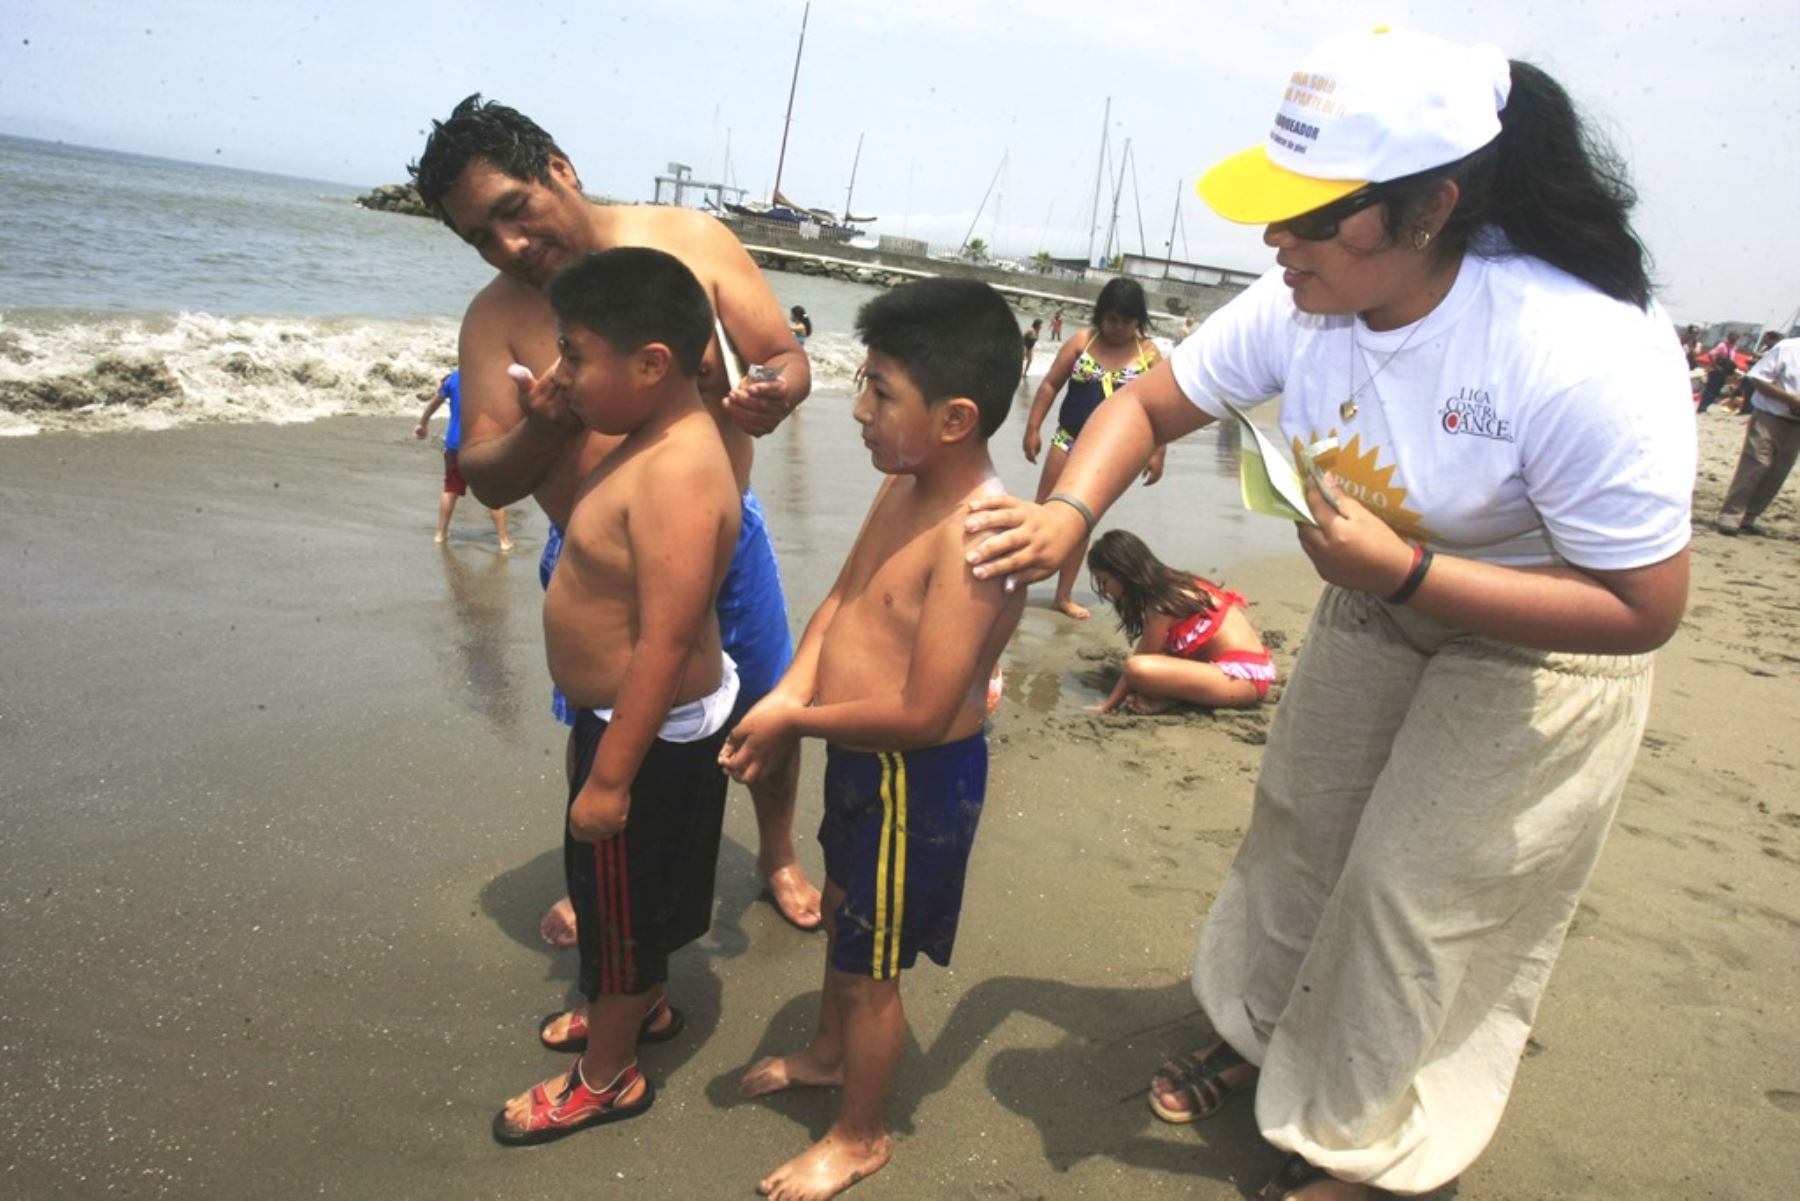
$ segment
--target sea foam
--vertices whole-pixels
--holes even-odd
[[[217,317],[202,313],[129,317],[46,310],[0,314],[0,437],[68,430],[166,429],[207,422],[291,423],[344,414],[397,415],[416,411],[456,363],[457,320],[450,318],[413,319]],[[848,335],[824,334],[808,342],[815,386],[847,386],[861,360],[861,349]]]

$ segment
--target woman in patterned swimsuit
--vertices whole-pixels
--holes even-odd
[[[1027,420],[1022,449],[1029,463],[1037,463],[1042,444],[1040,429],[1059,391],[1068,384],[1048,453],[1044,461],[1036,499],[1041,504],[1056,487],[1072,447],[1088,417],[1120,387],[1148,371],[1160,358],[1154,345],[1144,336],[1149,317],[1142,287],[1134,281],[1121,278],[1110,281],[1097,297],[1091,326],[1063,344],[1036,393]],[[1087,547],[1084,542],[1061,568],[1054,599],[1055,608],[1078,621],[1089,618],[1089,610],[1073,601],[1072,592]],[[1154,484],[1163,472],[1163,451],[1158,449],[1144,473],[1145,484]]]

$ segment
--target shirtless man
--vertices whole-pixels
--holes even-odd
[[[748,707],[775,685],[792,655],[785,609],[765,522],[749,485],[754,438],[772,431],[810,392],[810,368],[775,298],[737,238],[710,216],[673,206],[598,206],[583,197],[575,168],[550,136],[525,115],[476,95],[463,100],[446,121],[436,122],[419,161],[409,168],[426,203],[499,273],[472,300],[463,319],[459,350],[465,424],[459,464],[477,497],[493,508],[533,495],[552,523],[552,545],[559,548],[578,485],[620,441],[582,428],[552,377],[558,357],[554,316],[543,289],[558,270],[587,253],[623,246],[648,246],[677,256],[699,279],[740,358],[780,373],[774,378],[730,386],[724,352],[716,339],[705,353],[698,376],[702,398],[718,424],[743,496],[742,535],[718,603],[722,635],[742,677],[741,707]],[[820,895],[796,863],[792,837],[798,758],[796,753],[750,789],[759,827],[758,869],[783,917],[804,930],[820,925]],[[564,945],[574,942],[573,918],[563,901],[545,919],[545,936]],[[529,384],[508,371],[516,363],[530,370]]]

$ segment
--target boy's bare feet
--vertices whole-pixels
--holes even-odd
[[[1058,599],[1053,602],[1053,607],[1058,611],[1077,621],[1088,620],[1091,616],[1091,612],[1085,607],[1075,602],[1071,599]]]
[[[809,932],[819,929],[822,920],[820,891],[808,881],[797,863],[791,862],[764,873],[765,883],[771,898],[783,918],[800,930]]]
[[[544,914],[540,922],[540,937],[549,945],[559,948],[567,948],[575,945],[578,937],[576,920],[571,901],[565,896],[552,905]]]
[[[740,1080],[740,1091],[744,1097],[760,1097],[798,1086],[820,1087],[841,1085],[843,1078],[841,1063],[826,1064],[817,1058],[813,1048],[809,1047],[795,1055],[764,1058],[752,1066]]]
[[[809,1149],[780,1167],[759,1183],[757,1192],[776,1201],[821,1201],[835,1196],[877,1171],[887,1163],[892,1151],[892,1140],[886,1133],[869,1142],[847,1139],[832,1131]]]
[[[509,552],[515,549],[515,543],[509,539],[504,539],[499,542],[499,549],[503,552]]]
[[[437,532],[434,537],[434,542],[438,544],[442,544],[446,542],[447,538],[446,534],[442,532]]]

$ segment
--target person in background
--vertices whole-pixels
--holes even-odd
[[[1022,333],[1023,355],[1023,371],[1028,373],[1034,360],[1035,349],[1044,321],[1040,318],[1034,318],[1027,329]]]
[[[1050,322],[1050,340],[1055,343],[1060,343],[1062,339],[1063,321],[1063,311],[1059,309],[1054,312]]]
[[[1720,406],[1724,410],[1735,415],[1747,412],[1756,393],[1749,371],[1775,345],[1783,338],[1778,330],[1764,330],[1760,336],[1757,347],[1745,365],[1744,372]]]
[[[444,472],[443,489],[440,497],[435,541],[441,545],[447,542],[453,512],[459,498],[466,494],[467,483],[458,465],[458,455],[461,443],[460,396],[460,372],[452,370],[441,382],[433,396],[427,403],[413,431],[416,439],[424,440],[429,422],[440,405],[448,404],[448,424],[443,437]],[[507,552],[515,548],[509,534],[505,507],[488,510],[496,530],[500,551]]]
[[[1779,493],[1800,454],[1800,326],[1764,353],[1748,373],[1747,380],[1754,393],[1750,402],[1750,415],[1738,464],[1714,527],[1722,534],[1761,533],[1757,520]]]
[[[1089,417],[1105,399],[1160,361],[1157,349],[1146,335],[1149,317],[1143,288],[1135,281],[1116,277],[1104,286],[1095,303],[1092,324],[1061,347],[1037,390],[1026,420],[1023,448],[1027,461],[1036,464],[1042,447],[1041,427],[1058,393],[1067,387],[1042,470],[1037,493],[1040,503],[1056,488],[1068,456]],[[1073,587],[1081,569],[1085,540],[1063,566],[1052,601],[1055,609],[1076,620],[1087,620],[1090,611],[1073,600]],[[1153,485],[1163,473],[1163,451],[1158,448],[1144,470],[1144,483]]]
[[[1737,369],[1735,357],[1739,333],[1732,331],[1709,352],[1706,381],[1698,408],[1698,412],[1704,412],[1715,403],[1732,375]]]
[[[795,305],[790,308],[788,326],[797,343],[803,347],[813,332],[813,323],[803,306]]]
[[[1364,1201],[1378,1192],[1429,1193],[1467,1170],[1495,1134],[1549,979],[1623,793],[1651,706],[1652,652],[1674,635],[1686,606],[1697,434],[1681,351],[1652,292],[1626,175],[1549,74],[1498,51],[1386,27],[1327,40],[1287,76],[1267,140],[1212,167],[1199,184],[1203,199],[1224,218],[1261,226],[1276,267],[1207,319],[1169,360],[1110,398],[1091,419],[1047,504],[984,497],[970,506],[976,578],[1039,579],[1058,570],[1161,445],[1279,394],[1282,441],[1308,446],[1333,433],[1359,449],[1305,484],[1312,524],[1296,525],[1299,543],[1326,584],[1271,726],[1244,841],[1215,896],[1194,956],[1194,992],[1214,1031],[1152,1077],[1149,1104],[1166,1121],[1191,1122],[1251,1095],[1260,1136],[1290,1155],[1260,1194],[1265,1201]]]
[[[1112,529],[1094,542],[1086,557],[1096,592],[1113,605],[1124,633],[1136,643],[1100,713],[1110,713],[1122,708],[1141,715],[1161,713],[1179,703],[1212,708],[1252,708],[1264,702],[1276,677],[1275,664],[1247,615],[1248,602],[1242,595],[1162,563],[1140,538],[1128,531]]]

